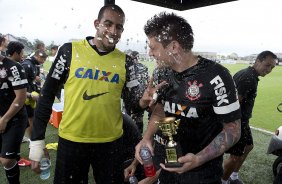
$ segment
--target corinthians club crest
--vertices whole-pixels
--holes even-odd
[[[7,75],[6,71],[3,67],[1,70],[0,68],[0,78],[5,78]]]
[[[192,101],[196,100],[201,96],[200,94],[200,90],[199,90],[203,85],[202,83],[198,84],[198,83],[196,80],[192,82],[190,80],[188,83],[188,88],[186,92],[186,97]]]

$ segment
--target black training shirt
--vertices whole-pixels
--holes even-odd
[[[180,143],[183,154],[192,153],[196,154],[205,148],[223,129],[223,123],[233,122],[241,117],[239,101],[238,100],[233,79],[228,70],[224,67],[217,63],[207,59],[200,57],[197,64],[180,73],[171,70],[166,79],[165,80],[170,84],[162,90],[158,101],[163,104],[165,113],[167,117],[172,116],[181,120],[175,139]]]
[[[24,70],[20,64],[7,58],[4,58],[0,63],[0,116],[2,116],[7,112],[16,96],[13,90],[17,90],[22,89],[27,87],[27,81]],[[16,114],[16,116],[14,117],[22,115],[23,113],[27,113],[26,112],[23,108]]]
[[[241,108],[242,118],[241,117],[242,122],[248,122],[252,115],[252,112],[256,96],[257,96],[257,90],[259,78],[258,79],[258,74],[253,67],[249,67],[239,71],[235,74],[233,78],[235,82],[237,90],[238,90],[238,95],[242,96],[242,100],[240,104]]]

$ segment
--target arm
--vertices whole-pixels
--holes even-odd
[[[44,138],[45,140],[45,135],[47,124],[49,120],[52,109],[52,107],[57,91],[60,87],[65,81],[67,77],[69,71],[69,67],[71,58],[71,44],[69,43],[63,45],[59,50],[57,57],[52,65],[46,80],[43,87],[35,110],[35,114],[34,118],[32,136],[31,134],[30,150],[29,157],[32,161],[32,169],[37,172],[39,169],[38,163],[41,159],[44,153],[45,145]]]
[[[196,154],[198,163],[196,167],[201,165],[206,162],[215,158],[221,155],[227,150],[237,143],[240,138],[241,134],[241,124],[240,120],[235,120],[234,122],[226,123],[224,125],[223,129],[214,139],[208,146],[198,153]]]
[[[35,112],[33,127],[33,130],[31,138],[32,141],[45,139],[45,133],[47,124],[50,118],[50,117],[52,110],[52,106],[54,102],[55,97],[62,84],[64,83],[67,78],[68,75],[71,58],[71,45],[72,44],[68,43],[62,46],[59,50],[57,56],[50,69],[43,87],[36,107]]]
[[[21,88],[23,89],[14,90],[16,96],[7,112],[0,118],[0,133],[5,131],[6,126],[8,122],[9,122],[11,118],[15,116],[23,106],[26,98],[26,88]]]
[[[189,153],[184,156],[179,158],[178,161],[183,164],[183,166],[179,168],[166,168],[164,164],[160,164],[162,168],[166,170],[171,172],[175,172],[180,174],[195,168],[202,165],[207,162],[221,155],[227,150],[231,147],[239,140],[241,133],[241,125],[240,120],[236,120],[236,121],[228,123],[225,124],[223,130],[214,138],[210,144],[201,151],[195,155],[196,154]]]
[[[134,159],[130,165],[126,168],[124,170],[124,175],[125,181],[128,181],[129,177],[134,175],[136,170],[136,166],[137,167],[139,163],[137,159]]]
[[[153,140],[153,136],[156,132],[158,128],[156,124],[155,125],[155,121],[159,121],[161,119],[165,117],[164,111],[163,109],[163,105],[159,103],[157,103],[154,108],[151,116],[146,130],[144,133],[143,138],[138,144],[135,148],[135,158],[142,164],[143,164],[142,160],[139,154],[141,147],[145,146],[149,148],[152,154],[154,153],[152,144]]]

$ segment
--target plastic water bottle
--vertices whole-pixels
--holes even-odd
[[[130,176],[129,179],[129,183],[132,184],[138,184],[138,180],[137,180],[136,176]]]
[[[64,89],[61,89],[60,102],[60,103],[64,104]]]
[[[51,163],[50,159],[46,158],[42,158],[40,162],[40,171],[41,169],[40,178],[43,180],[47,180],[50,176],[50,171]]]
[[[143,165],[146,177],[151,177],[155,176],[156,172],[155,167],[153,163],[152,156],[150,150],[146,147],[142,147],[140,151],[140,155],[142,159],[143,163]]]

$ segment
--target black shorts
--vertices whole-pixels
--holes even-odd
[[[27,111],[28,117],[29,118],[35,117],[34,116],[34,109],[29,105],[25,105]]]
[[[25,115],[21,115],[23,116],[12,118],[7,124],[7,126],[4,133],[0,134],[0,148],[1,152],[0,153],[0,157],[6,158],[9,159],[17,159],[17,161],[20,157],[20,147],[25,131],[27,124],[27,116]]]
[[[252,133],[250,128],[249,123],[243,122],[241,124],[241,136],[238,142],[232,147],[228,150],[225,152],[236,156],[242,156],[244,154],[245,146],[248,145],[253,145],[253,140]]]
[[[96,184],[119,184],[123,183],[124,179],[123,172],[123,158],[124,154],[123,149],[123,140],[124,139],[120,138],[112,142],[104,143],[80,143],[69,141],[60,137],[59,136],[59,141],[57,153],[56,166],[55,171],[54,184],[88,184],[88,174],[90,165],[92,166],[94,178],[95,178]]]

